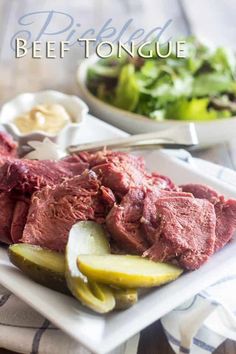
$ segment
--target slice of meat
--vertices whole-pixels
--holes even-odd
[[[11,197],[9,193],[5,193],[4,192],[0,193],[0,241],[8,244],[12,243],[10,232],[12,219],[13,218],[13,214],[15,203],[13,199]]]
[[[20,241],[23,242],[37,245],[58,251],[64,251],[67,241],[69,231],[74,223],[81,220],[90,220],[101,221],[101,213],[102,205],[100,187],[100,183],[95,173],[91,171],[85,171],[82,175],[71,178],[60,184],[51,187],[47,186],[33,195],[25,227],[23,232],[23,236]],[[105,216],[103,214],[103,222]]]
[[[184,197],[161,197],[156,202],[156,208],[160,223],[158,236],[152,247],[147,250],[144,255],[152,259],[162,261],[167,261],[173,259],[177,259],[180,265],[187,269],[197,269],[205,262],[214,251],[215,233],[216,218],[213,205],[207,200]]]
[[[145,171],[145,162],[143,157],[133,155],[122,152],[111,151],[104,149],[104,150],[93,153],[87,152],[83,152],[79,153],[79,155],[80,159],[87,163],[89,163],[90,167],[91,168],[97,166],[102,165],[106,163],[111,162],[118,166],[123,165],[121,166],[127,165],[132,166],[141,171]]]
[[[192,193],[195,198],[203,199],[207,199],[208,200],[213,204],[217,203],[222,197],[213,189],[208,186],[199,184],[186,184],[179,187],[185,192]]]
[[[189,184],[181,186],[182,190],[187,192],[191,192],[196,198],[206,199],[210,201],[214,205],[215,209],[216,217],[216,233],[215,248],[215,252],[219,250],[225,246],[229,242],[233,236],[236,230],[236,200],[232,199],[228,200],[225,200],[224,196],[220,195],[213,189],[207,186],[198,184]]]
[[[123,198],[120,205],[115,205],[111,210],[106,219],[106,224],[107,228],[110,233],[111,237],[122,249],[132,253],[142,254],[148,246],[140,227],[140,220],[142,216],[143,210],[143,204],[145,195],[144,191],[140,188],[130,188],[129,192]]]
[[[95,152],[94,154],[83,152],[79,155],[82,160],[88,163],[90,167],[97,173],[103,185],[111,188],[116,195],[121,199],[128,191],[130,187],[135,187],[142,186],[146,188],[149,188],[154,186],[160,189],[174,190],[178,188],[174,184],[168,177],[160,175],[157,173],[148,173],[145,168],[145,163],[142,157],[121,152],[104,151]]]
[[[108,152],[105,154],[97,153],[90,162],[90,166],[92,170],[96,172],[101,181],[103,185],[110,188],[116,194],[121,197],[125,195],[128,191],[130,187],[140,185],[144,183],[146,173],[145,168],[144,161],[142,158],[128,154],[120,152]]]
[[[215,204],[216,222],[216,235],[215,248],[215,252],[221,249],[222,248],[230,241],[236,230],[236,200],[228,199],[230,200],[228,200],[224,202],[219,202]]]
[[[141,220],[143,230],[149,242],[154,243],[160,234],[161,230],[160,225],[161,227],[160,219],[158,213],[158,204],[156,204],[159,198],[164,197],[188,197],[193,198],[192,194],[183,192],[172,191],[160,190],[156,188],[147,191],[144,201],[143,212],[143,216]]]
[[[35,191],[47,185],[51,186],[71,177],[75,174],[80,174],[88,166],[84,162],[72,160],[62,160],[57,162],[48,160],[39,161],[22,159],[8,159],[0,168],[0,190],[8,192],[13,191],[31,194]]]
[[[0,132],[0,156],[3,157],[17,157],[17,150],[18,146],[17,144],[10,135],[4,132]]]
[[[23,234],[23,232],[26,222],[29,208],[30,200],[24,199],[26,200],[16,200],[13,216],[11,224],[11,232],[10,230],[11,235],[11,239],[13,243],[18,243],[21,238]]]

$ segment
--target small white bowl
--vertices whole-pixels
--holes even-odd
[[[25,145],[29,141],[37,140],[41,141],[46,137],[64,148],[70,145],[76,144],[76,139],[78,132],[88,113],[88,106],[80,99],[77,96],[67,95],[57,91],[49,90],[33,93],[24,93],[17,96],[3,105],[0,114],[0,122],[5,128],[14,138],[21,145]],[[30,133],[22,134],[14,123],[14,119],[18,116],[31,110],[35,106],[40,104],[59,104],[63,106],[71,117],[72,121],[64,126],[58,133],[54,134],[47,133],[43,131],[33,131]]]
[[[86,84],[87,74],[89,67],[95,65],[100,58],[95,54],[94,54],[80,64],[77,71],[77,80],[80,95],[88,105],[92,113],[98,117],[119,128],[132,134],[144,133],[167,129],[176,126],[180,126],[187,123],[184,121],[180,121],[172,119],[165,120],[161,122],[158,122],[142,115],[131,112],[118,108],[100,100],[89,91]],[[224,118],[211,121],[194,121],[198,137],[199,143],[198,147],[205,147],[232,139],[235,139],[236,135],[236,116],[228,118]]]

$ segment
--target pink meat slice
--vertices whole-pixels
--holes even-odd
[[[129,252],[134,253],[142,254],[148,246],[140,227],[140,220],[142,216],[143,210],[143,204],[145,195],[144,191],[140,188],[130,188],[129,192],[123,198],[120,205],[114,205],[106,219],[106,227],[110,233],[111,237],[117,244],[117,245],[121,245],[122,250],[125,250]]]
[[[90,168],[101,165],[108,162],[112,162],[116,165],[124,164],[129,163],[127,164],[132,165],[135,167],[140,170],[145,170],[145,163],[144,158],[139,156],[128,154],[124,152],[120,152],[112,151],[104,149],[105,150],[98,151],[93,153],[84,151],[78,154],[79,158],[90,165]]]
[[[192,193],[194,197],[201,199],[206,199],[212,203],[212,204],[216,204],[222,197],[213,189],[208,186],[200,184],[186,184],[179,187],[185,192]]]
[[[215,252],[222,248],[230,241],[234,234],[236,229],[236,200],[233,199],[225,200],[224,196],[220,195],[213,189],[209,187],[204,185],[194,184],[182,185],[181,187],[183,191],[190,192],[197,198],[205,199],[210,201],[214,205],[216,216],[216,233],[215,248]]]
[[[164,197],[186,197],[193,198],[193,195],[191,193],[172,191],[160,190],[155,188],[147,191],[144,201],[143,210],[143,216],[141,220],[143,230],[149,242],[154,243],[159,235],[161,230],[160,227],[161,224],[157,209],[159,204],[156,204],[159,198]]]
[[[145,166],[144,161],[142,158],[124,153],[120,152],[110,152],[105,155],[97,154],[97,158],[94,157],[90,164],[92,170],[96,172],[100,179],[102,184],[107,187],[113,190],[117,195],[121,196],[125,195],[128,191],[130,187],[135,186],[141,185],[145,178]]]
[[[14,191],[22,193],[27,193],[31,194],[35,191],[47,185],[50,186],[62,182],[65,178],[69,178],[82,172],[89,166],[84,162],[72,160],[62,160],[57,162],[48,160],[39,161],[22,159],[7,159],[4,164],[0,168],[0,190],[7,192]]]
[[[225,246],[232,238],[236,230],[236,200],[230,199],[223,202],[219,202],[215,204],[216,222],[216,235],[215,248],[215,252],[219,250]]]
[[[144,159],[142,157],[121,152],[114,152],[105,150],[94,153],[89,153],[83,152],[79,154],[80,158],[84,161],[88,163],[90,167],[97,173],[103,185],[111,188],[116,195],[121,199],[128,191],[130,187],[136,187],[141,186],[145,188],[149,188],[154,186],[163,189],[171,190],[177,188],[174,184],[168,177],[160,175],[157,173],[150,173],[146,171]]]
[[[35,193],[32,198],[26,224],[23,232],[23,236],[20,241],[26,243],[38,245],[57,251],[63,251],[66,245],[69,231],[74,223],[81,220],[94,220],[98,222],[104,222],[106,210],[106,206],[102,207],[105,200],[101,199],[100,183],[95,173],[91,171],[85,171],[81,176],[77,176],[67,180],[60,184],[50,187],[48,186]],[[101,214],[103,209],[103,216]]]
[[[216,217],[213,205],[207,200],[184,197],[161,197],[156,202],[156,208],[160,224],[159,229],[159,234],[157,239],[151,247],[143,253],[153,260],[166,261],[176,258],[181,266],[187,269],[193,270],[198,268],[212,255],[214,250]]]

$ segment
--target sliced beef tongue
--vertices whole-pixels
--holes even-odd
[[[106,219],[106,227],[110,233],[111,237],[115,241],[117,245],[122,245],[122,249],[129,252],[138,254],[142,254],[148,246],[141,228],[140,220],[142,216],[143,212],[143,205],[145,196],[145,192],[140,188],[130,188],[128,193],[123,198],[119,205],[114,205]]]
[[[78,155],[83,161],[89,163],[90,167],[91,168],[97,166],[102,165],[106,163],[111,162],[118,167],[120,166],[129,165],[127,166],[132,166],[141,171],[145,171],[145,162],[143,157],[133,155],[125,153],[126,152],[119,152],[107,150],[104,149],[104,150],[93,153],[86,152],[82,152]]]
[[[120,152],[108,152],[102,156],[101,152],[96,154],[91,161],[90,166],[92,170],[96,172],[100,179],[103,185],[112,189],[117,195],[122,197],[128,192],[129,188],[133,186],[137,186],[143,184],[146,174],[144,161],[142,158],[132,155]]]
[[[236,230],[236,200],[230,200],[232,199],[223,202],[219,202],[215,204],[216,222],[216,235],[215,248],[215,252],[221,249],[222,248],[230,241],[234,234]]]
[[[174,190],[177,188],[174,184],[168,177],[160,175],[156,173],[149,173],[146,171],[144,159],[142,157],[121,152],[113,152],[104,150],[92,154],[90,153],[83,152],[79,155],[81,159],[89,164],[90,168],[96,172],[104,186],[111,188],[116,195],[121,199],[128,192],[130,187],[135,187],[142,186],[146,188],[155,186],[161,189]]]
[[[156,200],[155,206],[158,217],[158,230],[156,239],[152,246],[144,252],[144,256],[147,256],[153,260],[166,261],[177,259],[180,265],[187,269],[193,270],[198,268],[207,260],[214,250],[215,234],[216,218],[213,205],[209,201],[183,196],[161,197]]]
[[[198,184],[190,184],[181,186],[181,190],[192,193],[195,197],[208,200],[214,205],[216,216],[216,233],[215,248],[215,252],[225,246],[231,239],[233,235],[236,230],[236,200],[225,200],[224,196],[220,195],[213,189],[207,186]]]
[[[221,200],[223,198],[224,200],[224,197],[220,196],[215,190],[205,185],[197,184],[186,184],[179,187],[185,192],[192,193],[195,198],[203,199],[207,199],[209,201],[213,204],[215,204]]]
[[[186,197],[193,198],[192,193],[181,192],[175,191],[161,190],[157,188],[153,188],[146,191],[145,200],[144,198],[143,215],[141,219],[142,228],[147,238],[151,243],[155,242],[156,238],[160,234],[161,230],[160,225],[161,227],[160,219],[158,214],[157,205],[156,203],[160,197]]]
[[[63,251],[67,242],[69,230],[75,222],[82,220],[94,220],[98,222],[104,222],[105,216],[107,212],[107,206],[101,196],[100,183],[96,175],[93,171],[86,171],[80,176],[74,177],[52,187],[48,186],[35,193],[32,198],[26,224],[23,232],[23,236],[20,241],[23,242],[37,245],[58,251]]]
[[[74,159],[62,160],[58,162],[47,160],[40,161],[21,159],[7,159],[0,169],[0,190],[7,192],[14,191],[29,194],[31,194],[35,191],[47,185],[51,186],[61,182],[65,179],[81,173],[88,166],[83,162]]]
[[[162,190],[156,187],[149,189],[141,187],[131,187],[128,192],[122,199],[119,205],[115,204],[106,218],[106,226],[112,238],[117,245],[121,245],[122,251],[138,254],[143,254],[155,260],[166,261],[174,259],[187,269],[196,269],[213,253],[215,237],[215,230],[216,218],[213,205],[208,201],[199,199],[195,199],[191,193],[183,192]]]
[[[0,157],[0,217],[1,224],[0,229],[0,241],[7,243],[18,242],[22,235],[26,221],[29,207],[31,194],[35,191],[47,185],[50,186],[62,182],[65,178],[69,178],[82,172],[89,166],[77,156],[71,156],[59,161],[39,161],[22,159],[22,160],[12,157],[16,152],[17,145],[7,136],[0,132],[0,155],[5,155]],[[3,144],[2,138],[6,143]],[[5,148],[5,153],[2,149]]]

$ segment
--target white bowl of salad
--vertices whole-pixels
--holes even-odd
[[[236,59],[234,53],[228,49],[220,47],[212,49],[193,38],[187,40],[188,55],[184,58],[177,58],[174,54],[165,59],[154,57],[148,59],[124,57],[120,59],[114,58],[101,59],[94,55],[82,62],[77,70],[77,77],[80,93],[90,107],[92,112],[100,118],[130,133],[140,133],[169,128],[174,125],[183,124],[187,121],[195,123],[201,145],[205,146],[231,139],[235,137],[236,125]]]

